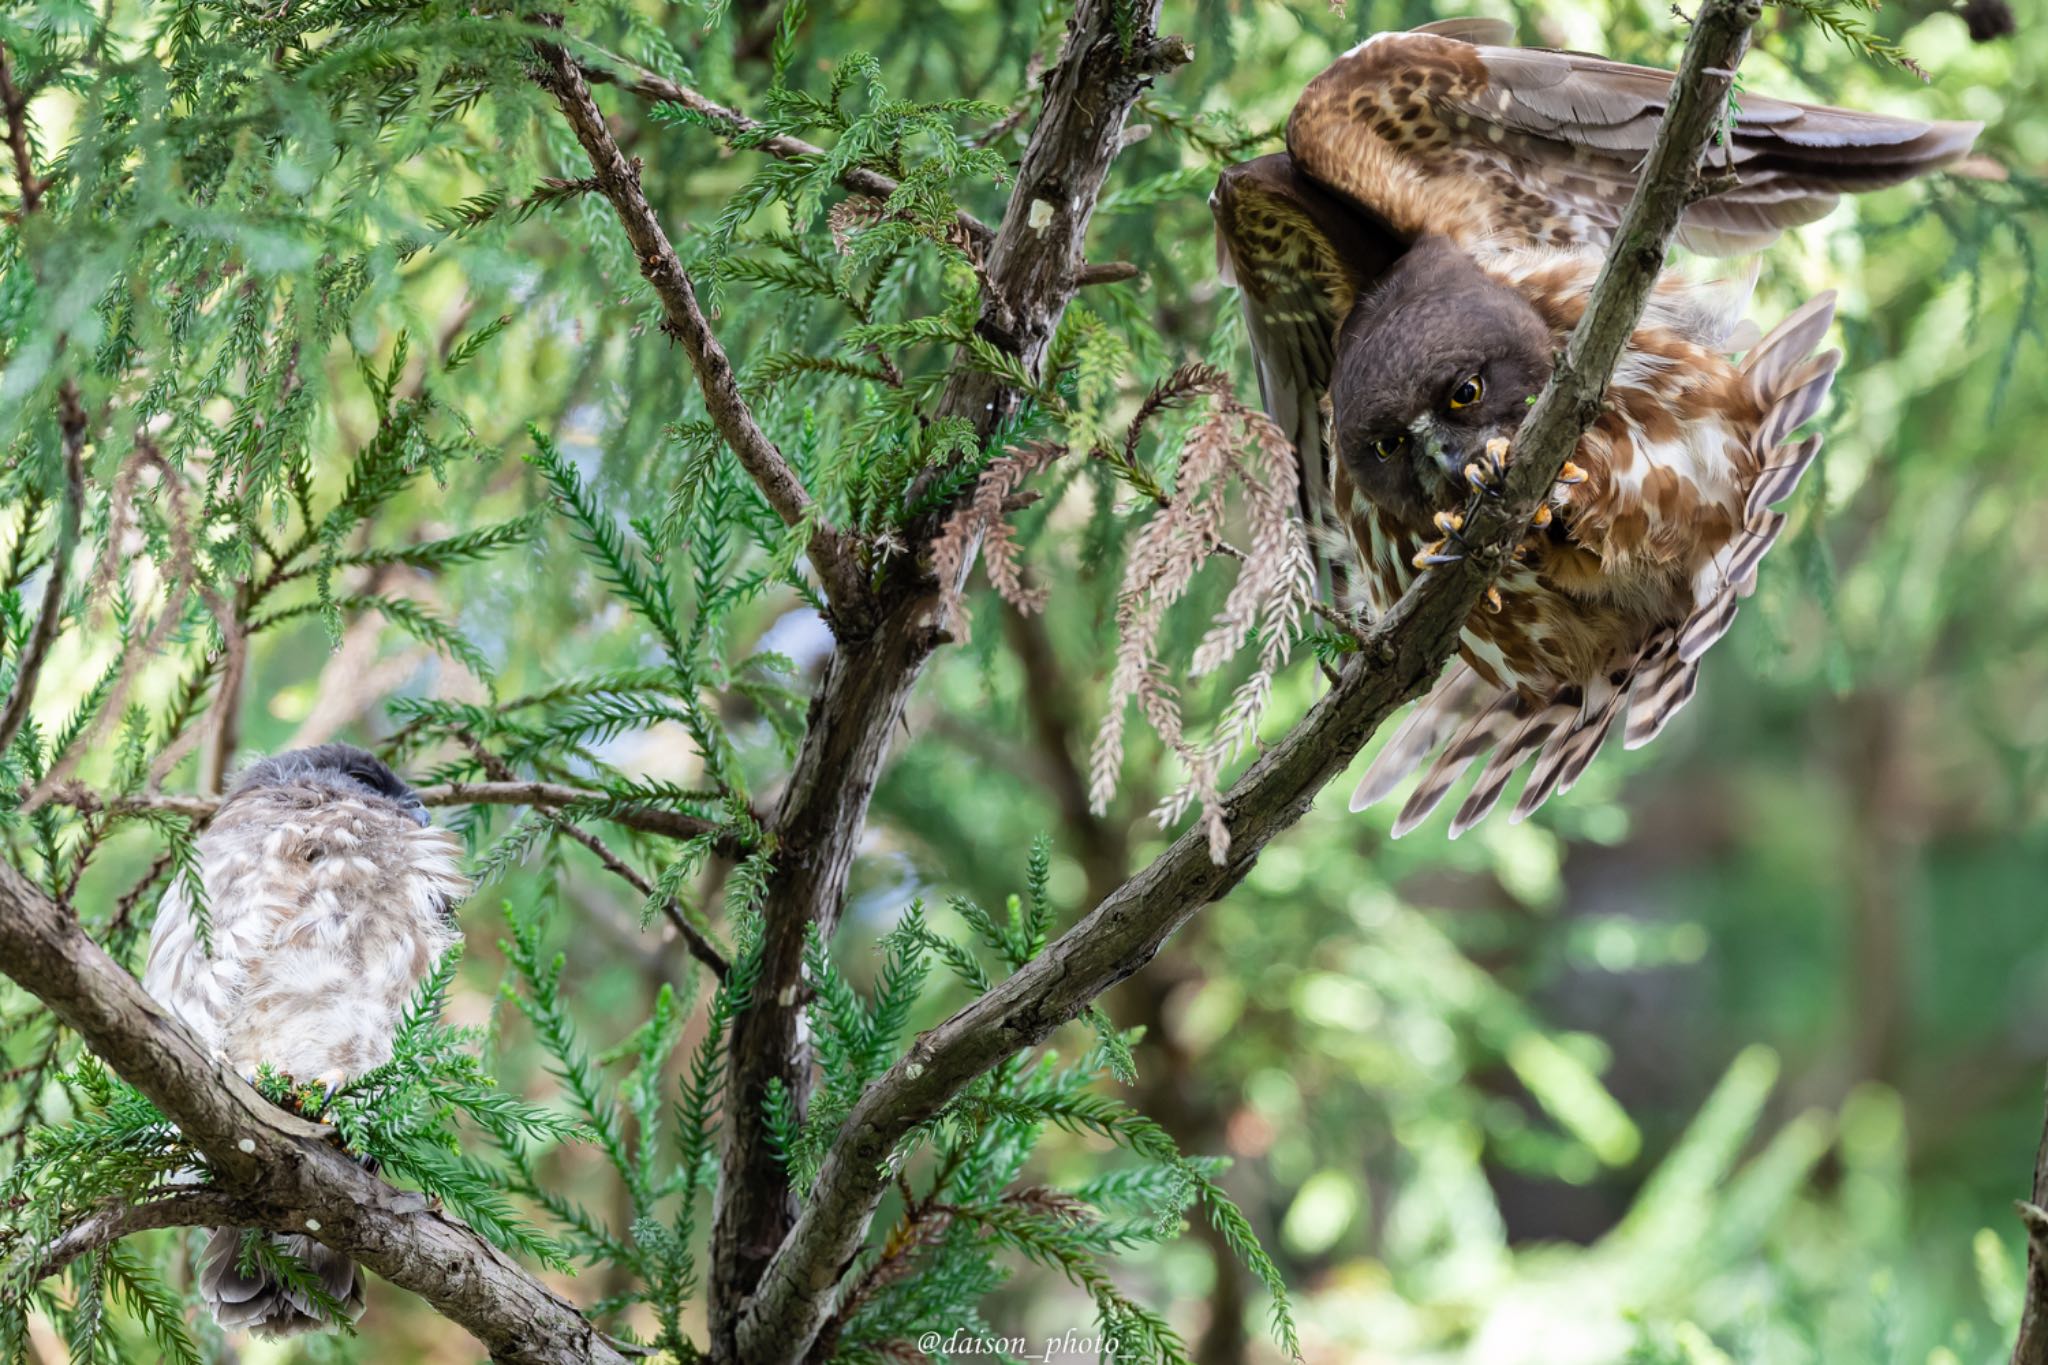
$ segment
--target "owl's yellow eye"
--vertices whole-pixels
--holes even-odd
[[[1380,460],[1384,461],[1400,455],[1406,449],[1408,438],[1404,433],[1378,439],[1373,443],[1373,450]]]
[[[1454,389],[1450,397],[1448,406],[1453,410],[1469,407],[1479,402],[1483,395],[1483,384],[1479,376],[1475,374],[1466,378]]]

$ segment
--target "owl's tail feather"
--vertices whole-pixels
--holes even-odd
[[[1391,739],[1381,748],[1354,790],[1349,804],[1352,811],[1364,810],[1385,798],[1443,743],[1470,722],[1475,711],[1493,703],[1498,689],[1489,686],[1466,664],[1459,662],[1412,712]]]
[[[260,1265],[247,1274],[241,1269],[243,1228],[214,1228],[201,1257],[199,1279],[201,1294],[223,1329],[246,1328],[259,1338],[276,1339],[333,1328],[336,1324],[305,1291],[288,1284]],[[327,1298],[339,1304],[348,1323],[358,1320],[365,1308],[362,1278],[352,1260],[301,1233],[270,1236],[271,1243],[306,1267]]]

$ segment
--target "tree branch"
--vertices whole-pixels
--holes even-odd
[[[558,814],[548,813],[546,818],[557,830],[581,844],[594,854],[605,868],[646,898],[654,899],[657,889],[634,869],[611,851],[604,842],[572,821]],[[727,974],[730,965],[723,954],[691,923],[673,897],[661,896],[660,903],[666,917],[690,951],[722,981]],[[491,778],[503,782],[515,781],[512,767],[465,731],[460,736]]]
[[[864,595],[854,547],[843,534],[818,519],[815,504],[780,450],[760,427],[739,388],[736,373],[699,306],[692,283],[641,187],[639,161],[626,159],[605,121],[578,65],[561,46],[536,43],[546,69],[539,81],[554,97],[593,167],[596,188],[612,205],[639,262],[641,272],[659,298],[664,314],[663,328],[688,353],[714,426],[776,513],[788,526],[811,525],[806,549],[834,605],[851,611]]]
[[[550,782],[512,780],[508,781],[444,783],[418,788],[415,793],[426,807],[478,805],[526,805],[546,810],[609,800],[605,793]],[[62,783],[52,790],[47,800],[88,813],[138,814],[158,811],[202,822],[211,819],[223,800],[218,796],[159,792],[105,797],[78,783]],[[656,806],[637,806],[608,811],[602,819],[629,829],[681,839],[694,838],[724,828],[715,822]]]
[[[2036,1157],[2030,1199],[2016,1202],[2016,1208],[2028,1235],[2027,1271],[2021,1320],[2012,1354],[2011,1365],[2048,1365],[2048,1116],[2044,1116],[2043,1131]]]
[[[475,1334],[497,1361],[555,1365],[584,1362],[620,1365],[627,1359],[571,1305],[474,1232],[365,1171],[330,1141],[331,1131],[269,1104],[240,1078],[214,1064],[185,1027],[173,1018],[71,918],[10,866],[0,862],[0,970],[42,1001],[118,1073],[144,1093],[204,1157],[221,1189],[268,1208],[270,1228],[303,1231],[429,1302],[437,1311]]]
[[[802,1114],[814,1077],[807,1044],[800,1039],[803,951],[812,927],[829,939],[843,907],[848,875],[863,836],[870,798],[913,687],[946,624],[933,619],[933,583],[909,555],[891,560],[877,588],[874,627],[841,636],[813,699],[806,733],[772,824],[777,846],[764,901],[759,984],[733,1026],[727,1087],[728,1104],[713,1236],[711,1318],[714,1354],[737,1362],[802,1360],[827,1306],[812,1302],[784,1319],[747,1310],[748,1300],[798,1214],[786,1172],[762,1117],[769,1085],[780,1084]],[[1043,82],[1043,103],[987,260],[980,334],[1035,374],[1073,292],[1084,239],[1131,108],[1153,74],[1189,57],[1186,43],[1157,37],[1158,0],[1079,0],[1059,60]],[[1011,415],[1022,396],[997,377],[962,365],[946,381],[937,415],[967,420],[984,440]],[[950,508],[927,526],[910,528],[920,544]],[[747,1340],[735,1339],[745,1310]]]
[[[977,1076],[1077,1016],[1095,997],[1148,962],[1169,935],[1244,877],[1267,842],[1299,819],[1323,785],[1346,767],[1393,709],[1427,689],[1455,649],[1463,623],[1524,532],[1540,500],[1601,408],[1604,387],[1659,274],[1703,157],[1724,115],[1732,78],[1761,9],[1756,0],[1703,0],[1660,128],[1580,324],[1518,435],[1504,496],[1481,507],[1465,528],[1473,554],[1424,576],[1369,633],[1371,645],[1348,662],[1335,686],[1280,743],[1269,749],[1223,798],[1231,839],[1226,863],[1212,863],[1206,832],[1194,827],[1012,977],[928,1033],[859,1100],[819,1171],[799,1219],[762,1278],[740,1330],[741,1358],[752,1365],[799,1362],[826,1314],[841,1270],[858,1251],[891,1170],[897,1145],[912,1129],[934,1117]]]
[[[4,115],[5,132],[12,159],[19,199],[18,217],[24,218],[37,211],[43,194],[53,181],[35,175],[26,111],[31,96],[16,85],[4,43],[0,45],[0,115]]]
[[[40,1249],[31,1272],[13,1283],[32,1284],[55,1275],[79,1257],[97,1251],[135,1233],[170,1227],[258,1227],[283,1226],[282,1212],[226,1191],[203,1186],[154,1191],[147,1197],[132,1202],[112,1201],[83,1214]]]
[[[587,80],[613,84],[654,102],[676,104],[720,127],[729,140],[754,133],[761,127],[757,120],[615,54],[603,53],[603,62],[610,66],[579,62],[578,67]],[[828,154],[825,149],[789,134],[775,134],[747,140],[746,147],[785,160],[824,159]],[[859,165],[850,165],[840,172],[839,183],[851,192],[881,199],[890,198],[900,186],[891,177]],[[976,259],[984,257],[996,234],[986,224],[963,210],[955,218]]]
[[[41,670],[58,632],[68,585],[68,567],[80,533],[84,493],[83,451],[88,423],[75,385],[67,378],[59,388],[59,420],[65,483],[60,508],[58,529],[49,562],[48,575],[36,624],[25,644],[12,687],[0,712],[0,753],[5,753],[27,718],[39,684]]]

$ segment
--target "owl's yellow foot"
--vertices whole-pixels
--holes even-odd
[[[1411,565],[1418,570],[1426,570],[1437,565],[1453,562],[1464,557],[1459,554],[1447,551],[1447,541],[1437,541],[1426,545],[1411,558]]]
[[[1439,511],[1434,515],[1433,524],[1440,538],[1424,546],[1410,561],[1416,569],[1426,569],[1439,564],[1454,562],[1464,557],[1465,543],[1460,534],[1464,525],[1464,515],[1455,511]]]
[[[1499,497],[1505,481],[1508,441],[1504,438],[1496,438],[1487,442],[1482,456],[1466,464],[1463,472],[1468,485],[1478,494],[1491,497]]]
[[[1498,614],[1503,610],[1504,604],[1500,593],[1497,587],[1489,585],[1483,598],[1487,611],[1491,614]]]

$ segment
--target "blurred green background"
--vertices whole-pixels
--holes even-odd
[[[2022,10],[2017,34],[1975,44],[1957,13],[1900,0],[1870,17],[1932,75],[1925,85],[1773,10],[1743,74],[1748,90],[1987,124],[1982,146],[2013,178],[1953,180],[1876,195],[1786,239],[1765,261],[1754,315],[1766,325],[1818,288],[1839,289],[1846,365],[1827,419],[1828,447],[1752,605],[1706,666],[1699,698],[1653,747],[1603,756],[1583,785],[1518,828],[1495,819],[1453,845],[1440,817],[1395,844],[1389,808],[1350,816],[1341,779],[1238,888],[1106,1000],[1119,1022],[1144,1026],[1135,1099],[1193,1152],[1233,1157],[1226,1179],[1295,1287],[1307,1358],[1317,1362],[1996,1362],[2017,1318],[2023,1242],[2010,1202],[2028,1191],[2048,1048],[2048,365],[2038,333],[2048,136],[2048,29]],[[1019,619],[977,583],[971,641],[937,655],[877,795],[838,955],[858,980],[876,968],[869,946],[914,897],[943,925],[949,893],[995,905],[1021,887],[1030,840],[1048,832],[1069,920],[1166,842],[1145,813],[1175,779],[1154,748],[1136,746],[1117,806],[1099,820],[1076,797],[1112,659],[1117,566],[1108,482],[1072,461],[1019,523],[1049,612]],[[406,495],[377,537],[396,544],[540,507],[524,426],[550,430],[618,510],[651,511],[685,467],[670,426],[698,411],[682,356],[648,327],[648,300],[603,204],[591,196],[391,266],[350,325],[367,350],[509,312],[510,329],[441,392],[473,421],[482,458]],[[1090,402],[1113,423],[1179,361],[1216,358],[1256,397],[1233,295],[1217,283],[1206,199],[1218,163],[1267,150],[1301,85],[1362,35],[1450,14],[1416,3],[1168,3],[1162,28],[1192,39],[1197,57],[1147,95],[1091,236],[1088,259],[1133,261],[1145,274],[1079,300],[1128,353]],[[433,579],[388,565],[374,586],[428,603],[484,651],[506,697],[647,657],[649,646],[554,527],[532,547]],[[495,1012],[501,908],[548,901],[592,1046],[624,1038],[686,959],[637,930],[638,900],[572,847],[490,884],[469,904],[461,1020]],[[1028,62],[1056,46],[1060,9],[1000,0],[817,4],[801,30],[794,82],[817,81],[850,51],[874,53],[894,94],[1026,104]],[[392,697],[484,697],[462,666],[368,615],[331,640],[316,617],[259,641],[241,727],[244,752],[393,733]],[[398,187],[368,213],[423,217],[468,195],[580,172],[560,121],[488,103],[459,128],[392,144]],[[765,82],[772,18],[642,0],[578,14],[585,33],[743,107]],[[1121,1268],[1127,1289],[1165,1309],[1209,1365],[1275,1360],[1259,1289],[1198,1230]],[[761,158],[605,92],[657,205],[687,256]],[[1663,2],[1472,6],[1517,21],[1524,39],[1670,65],[1683,31]],[[461,1360],[474,1344],[407,1297],[378,1284],[362,1339],[244,1350],[242,1359]],[[830,337],[832,321],[732,278],[717,293],[720,332],[739,364]],[[1090,1323],[1084,1300],[1049,1272],[1023,1265],[987,1309],[995,1326],[1038,1338]],[[771,593],[731,626],[737,658],[758,644],[814,668],[827,637],[794,597]],[[371,427],[342,347],[320,429],[334,483]],[[688,782],[695,762],[679,732],[621,733],[599,750],[621,769]],[[766,397],[771,428],[829,445],[860,404],[831,409]],[[770,724],[736,695],[726,709],[761,792],[782,766]],[[551,1088],[523,1022],[504,1010],[499,1074],[539,1096]],[[1323,688],[1304,650],[1284,678],[1264,733],[1276,736]],[[600,1210],[617,1202],[600,1163],[565,1156],[551,1174]],[[1043,1159],[1054,1178],[1085,1178],[1103,1155],[1090,1141],[1055,1134]],[[50,674],[81,691],[103,662],[70,639]],[[1167,657],[1185,658],[1208,621],[1199,605],[1176,616]],[[136,832],[103,884],[130,881],[150,851]],[[1229,676],[1190,688],[1191,714],[1218,714]],[[1001,188],[962,191],[992,221]],[[1230,573],[1210,569],[1197,596],[1219,600]],[[340,214],[347,185],[316,190]]]

